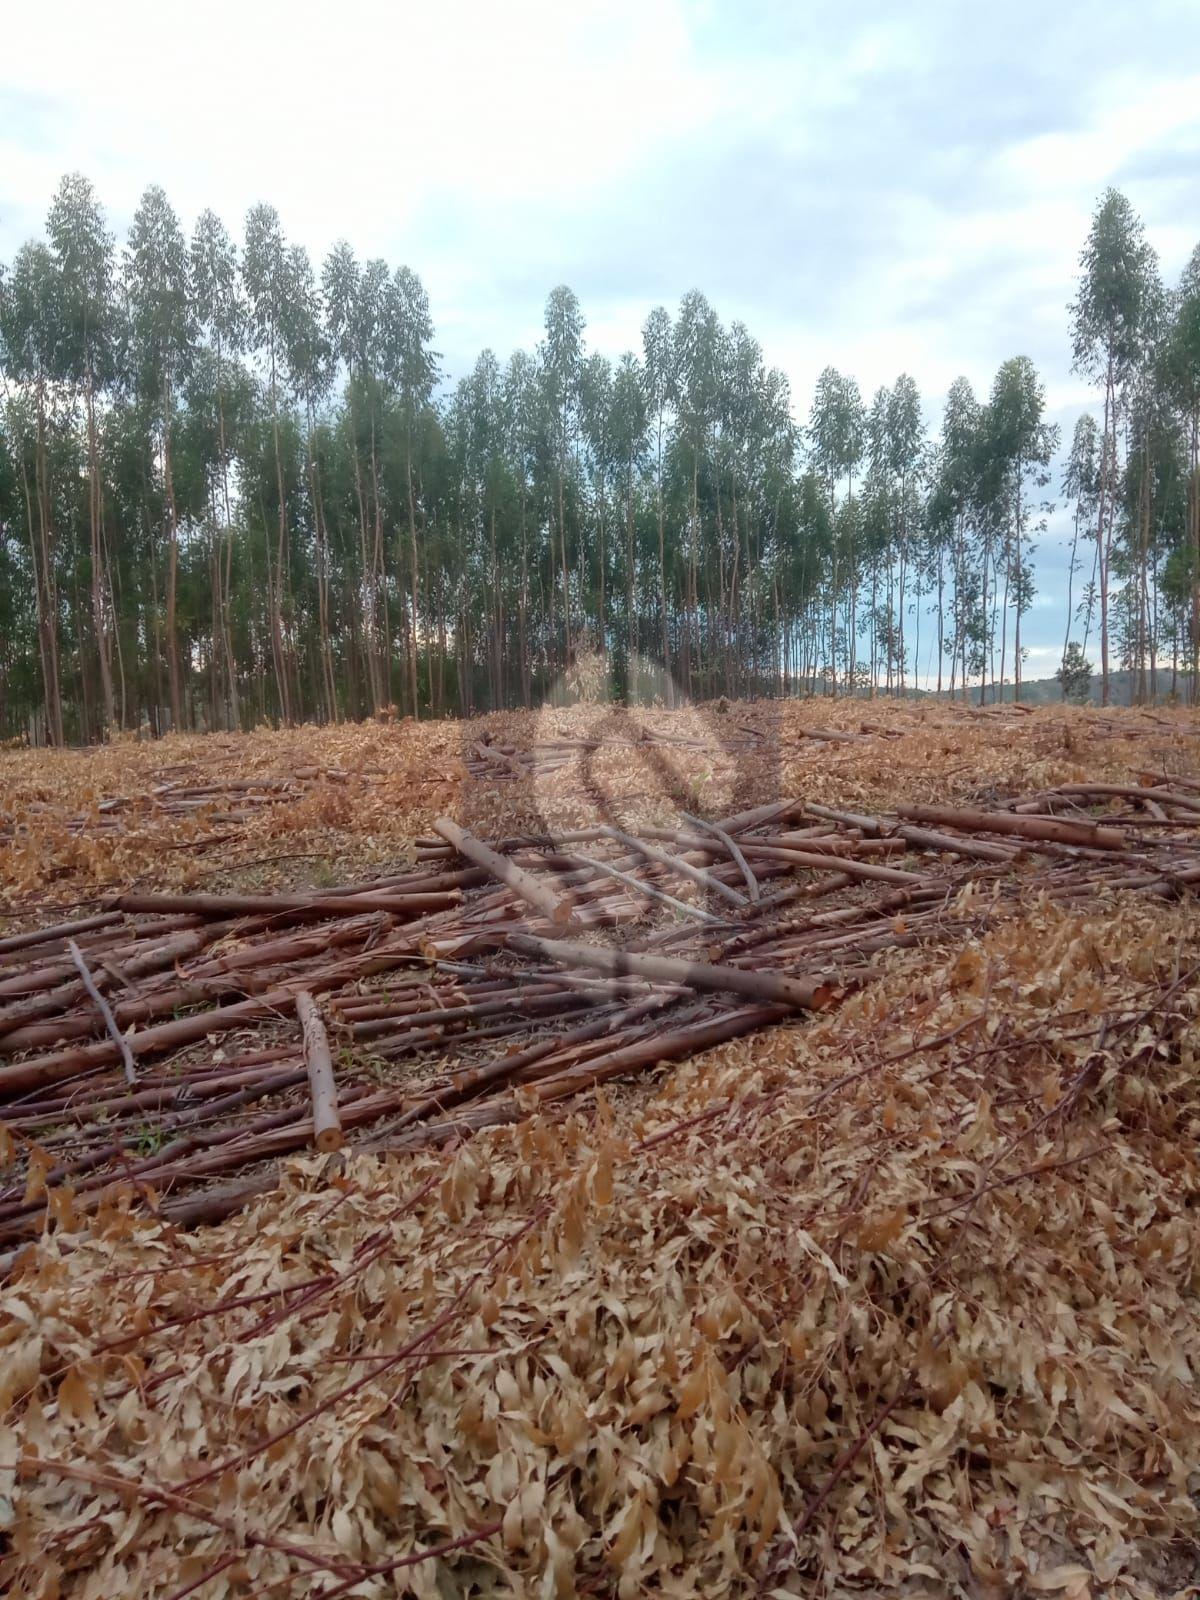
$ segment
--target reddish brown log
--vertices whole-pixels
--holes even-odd
[[[901,805],[896,808],[899,815],[917,822],[974,833],[997,832],[1037,841],[1106,850],[1123,850],[1127,843],[1126,836],[1117,829],[1092,823],[1034,816],[1019,816],[1009,812],[995,812],[969,808],[957,808],[915,805]]]
[[[376,925],[370,918],[345,922],[337,927],[301,938],[293,938],[256,945],[193,969],[185,983],[119,1002],[114,1011],[123,1029],[169,1014],[183,1007],[218,1001],[231,991],[250,995],[270,988],[288,975],[287,968],[304,959],[318,956],[335,947],[369,937]],[[91,1016],[74,1013],[68,1016],[31,1023],[0,1035],[0,1053],[9,1054],[69,1039],[85,1037],[97,1030]]]
[[[274,1015],[281,1010],[294,1011],[295,992],[302,986],[313,992],[337,987],[350,978],[368,976],[411,960],[413,952],[406,942],[404,947],[383,947],[307,975],[303,983],[283,984],[252,999],[159,1024],[133,1033],[128,1041],[135,1058],[156,1054]],[[0,1067],[0,1097],[18,1094],[112,1063],[118,1053],[112,1041],[101,1041]]]
[[[84,932],[107,926],[120,921],[120,914],[116,911],[110,911],[71,923],[42,928],[28,933],[6,936],[0,940],[0,954],[22,950],[52,941],[75,937]]]
[[[236,915],[287,916],[295,918],[352,915],[375,910],[406,916],[416,916],[449,908],[462,902],[461,892],[450,890],[436,893],[396,894],[369,891],[361,894],[339,895],[184,895],[128,894],[117,897],[114,904],[124,911],[182,912],[208,917],[227,917]]]
[[[177,961],[200,950],[208,943],[211,934],[206,930],[198,930],[183,935],[156,948],[117,962],[117,953],[100,952],[100,960],[93,959],[94,968],[107,973],[115,967],[123,979],[130,980],[167,969]],[[30,998],[0,1010],[0,1035],[66,1009],[77,1002],[83,991],[82,982],[73,981],[33,993]]]
[[[785,1005],[758,1005],[724,1013],[709,1021],[663,1033],[657,1033],[599,1058],[591,1060],[554,1077],[532,1085],[529,1091],[544,1103],[588,1089],[613,1078],[686,1057],[787,1018],[789,1008]]]

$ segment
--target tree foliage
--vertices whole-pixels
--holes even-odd
[[[466,375],[443,374],[427,293],[411,267],[361,258],[342,240],[316,265],[268,204],[252,207],[238,242],[211,210],[198,216],[189,238],[161,188],[147,189],[119,248],[89,181],[71,174],[53,196],[43,241],[24,244],[0,280],[0,731],[59,743],[128,728],[251,726],[258,720],[444,714],[536,702],[593,652],[618,684],[637,693],[647,659],[655,693],[905,692],[918,683],[986,697],[1019,687],[1055,431],[1046,421],[1043,387],[1026,357],[1003,362],[986,397],[958,378],[932,437],[915,380],[904,373],[865,404],[854,377],[827,366],[800,427],[786,381],[742,322],[725,324],[700,290],[646,316],[640,348],[612,359],[590,346],[583,309],[567,285],[549,293],[540,343],[502,359],[486,350]],[[1064,657],[1086,652],[1094,623],[1151,694],[1200,639],[1200,252],[1169,297],[1131,207],[1112,192],[1102,198],[1084,253],[1073,323],[1075,361],[1101,387],[1104,420],[1080,419],[1062,486],[1075,521]]]

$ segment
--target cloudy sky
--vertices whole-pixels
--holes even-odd
[[[0,260],[39,230],[61,173],[80,168],[95,181],[120,235],[147,182],[162,183],[187,224],[209,204],[234,228],[251,203],[273,201],[289,233],[319,258],[336,238],[417,269],[429,290],[446,369],[457,376],[486,344],[504,354],[536,340],[547,290],[565,280],[583,301],[591,344],[614,354],[636,344],[646,309],[701,286],[726,320],[741,316],[790,377],[798,414],[806,414],[816,373],[829,362],[856,374],[865,394],[907,369],[917,379],[933,424],[950,381],[961,371],[985,391],[999,362],[1028,353],[1045,379],[1051,414],[1067,436],[1089,394],[1070,371],[1067,305],[1092,205],[1108,183],[1124,188],[1173,280],[1200,236],[1200,0],[973,3],[704,0],[345,0],[319,6],[299,0],[211,0],[194,8],[140,0],[11,6],[0,51]],[[1061,642],[1065,518],[1056,516],[1042,554],[1030,676],[1052,669]]]

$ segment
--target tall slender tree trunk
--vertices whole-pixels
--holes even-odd
[[[1022,463],[1018,460],[1016,469],[1017,473],[1015,503],[1016,507],[1015,528],[1015,563],[1016,609],[1014,633],[1014,701],[1019,702],[1021,698],[1021,621],[1023,605],[1022,546]]]
[[[329,620],[329,563],[328,530],[325,514],[319,465],[316,455],[312,411],[309,407],[308,457],[316,536],[318,619],[322,687],[328,721],[335,723],[339,720],[337,692]]]
[[[274,345],[272,337],[271,348],[271,382],[272,428],[278,509],[277,542],[275,561],[275,596],[272,619],[277,653],[277,674],[282,717],[286,725],[291,726],[294,720],[290,680],[290,660],[287,632],[284,621],[284,604],[287,563],[287,512],[282,463]]]
[[[1102,694],[1102,705],[1106,707],[1110,704],[1108,603],[1109,595],[1110,518],[1106,520],[1107,503],[1113,496],[1112,472],[1115,454],[1115,434],[1113,360],[1110,355],[1106,371],[1104,414],[1098,506],[1097,545],[1099,563]]]
[[[177,629],[178,545],[178,522],[173,479],[171,413],[172,406],[169,377],[164,375],[162,400],[163,406],[163,468],[168,545],[168,561],[165,626],[167,636],[168,668],[172,729],[181,732],[183,725],[181,681]]]
[[[659,569],[659,591],[662,663],[667,702],[669,706],[674,704],[674,688],[672,672],[665,550],[665,523],[662,452],[663,416],[661,408],[658,415],[657,440],[656,486]]]
[[[222,556],[219,563],[218,582],[221,593],[222,638],[224,650],[228,725],[233,729],[239,729],[241,721],[238,686],[238,675],[230,615],[232,590],[233,529],[229,485],[229,453],[227,445],[221,367],[221,351],[218,342],[218,385],[217,389],[219,464],[221,480],[223,520]]]
[[[106,603],[106,581],[102,525],[103,515],[102,486],[98,452],[93,380],[90,371],[87,375],[85,401],[86,411],[89,489],[89,524],[91,559],[91,605],[101,682],[105,735],[111,731],[116,719],[111,650],[111,642]]]
[[[410,597],[411,615],[409,634],[409,674],[412,715],[419,720],[420,712],[418,659],[420,590],[419,564],[417,540],[415,494],[412,467],[412,427],[410,418],[407,426],[406,478],[411,575]]]

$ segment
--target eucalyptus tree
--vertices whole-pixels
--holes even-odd
[[[414,717],[419,715],[418,655],[420,630],[420,569],[417,536],[415,449],[421,417],[430,402],[438,375],[437,357],[430,347],[434,329],[427,295],[418,276],[406,266],[399,267],[384,292],[383,305],[387,376],[399,397],[402,428],[410,562],[409,585],[410,608],[408,662],[410,696]]]
[[[168,551],[165,625],[172,726],[178,729],[184,725],[177,614],[179,551],[179,523],[173,477],[172,447],[178,392],[194,357],[197,331],[191,298],[188,252],[179,220],[162,189],[154,184],[144,192],[131,224],[125,252],[125,286],[129,309],[133,377],[142,395],[159,397],[159,444]]]
[[[114,605],[108,569],[96,405],[116,377],[117,316],[114,285],[114,241],[91,183],[78,173],[63,178],[52,202],[47,221],[47,232],[57,277],[58,335],[56,373],[83,400],[86,428],[91,609],[103,699],[105,732],[117,722],[113,670]]]
[[[545,337],[540,349],[540,367],[548,414],[553,419],[558,543],[558,552],[561,563],[565,665],[572,660],[572,620],[569,543],[566,520],[566,477],[578,423],[579,389],[583,359],[585,322],[575,293],[561,284],[550,293],[545,310]]]
[[[597,352],[585,358],[580,373],[579,398],[580,429],[585,448],[591,483],[595,524],[595,591],[596,645],[602,659],[607,659],[609,628],[607,581],[609,554],[608,544],[609,486],[615,469],[613,437],[613,373],[608,358]]]
[[[319,651],[325,712],[329,720],[338,720],[338,703],[330,626],[330,571],[329,540],[316,439],[318,414],[333,383],[333,352],[323,324],[323,308],[308,252],[294,244],[287,251],[285,266],[287,293],[280,330],[289,391],[299,401],[304,413],[307,498],[314,545]]]
[[[968,379],[960,376],[953,381],[947,394],[940,436],[934,458],[934,472],[928,511],[931,534],[938,544],[939,562],[938,573],[939,691],[941,687],[940,660],[945,651],[945,617],[948,608],[950,620],[950,693],[955,693],[961,668],[961,693],[966,698],[968,677],[968,623],[975,600],[976,584],[970,541],[977,495],[980,442],[980,408]],[[942,587],[941,550],[949,550],[951,593],[949,607],[945,604]]]
[[[633,353],[627,352],[621,356],[613,373],[609,419],[609,433],[613,466],[619,487],[624,531],[625,627],[625,651],[628,662],[637,657],[640,647],[637,528],[638,484],[646,463],[649,434],[649,402],[645,371]]]
[[[701,291],[691,290],[683,296],[673,331],[673,361],[676,380],[676,422],[674,446],[687,481],[686,558],[682,643],[684,688],[689,696],[693,693],[693,675],[698,665],[695,658],[699,645],[699,572],[702,537],[700,501],[700,470],[711,468],[710,453],[718,418],[722,356],[722,330],[715,312]]]
[[[1183,272],[1175,302],[1173,319],[1166,339],[1163,363],[1163,375],[1169,397],[1179,411],[1186,444],[1187,480],[1186,514],[1187,528],[1184,553],[1178,564],[1190,591],[1189,624],[1192,699],[1200,701],[1200,246],[1196,247]]]
[[[845,478],[847,504],[853,504],[853,477],[863,457],[865,442],[865,414],[857,383],[828,365],[819,376],[810,414],[808,436],[813,462],[825,485],[832,507],[836,505],[837,484]],[[856,524],[853,514],[840,519],[841,534],[835,531],[832,545],[831,606],[835,612],[839,601],[838,558],[844,551],[850,571],[846,621],[846,647],[847,679],[852,686],[855,677],[857,621],[857,553],[853,536]]]
[[[735,321],[719,342],[718,352],[716,416],[719,430],[713,453],[717,603],[721,634],[725,693],[735,694],[744,644],[743,589],[749,578],[749,534],[758,464],[770,423],[766,401],[767,379],[761,346],[741,321]]]
[[[543,416],[536,364],[528,352],[517,350],[510,358],[501,380],[506,455],[516,489],[517,511],[517,539],[519,546],[519,576],[517,600],[519,676],[522,703],[527,707],[532,703],[532,672],[530,626],[530,538],[532,481],[536,468]]]
[[[499,361],[489,348],[481,353],[460,394],[466,428],[464,437],[467,495],[479,564],[487,576],[482,591],[487,594],[486,629],[491,704],[500,706],[504,699],[505,575],[503,560],[503,512],[506,470],[506,436],[503,388]],[[470,604],[471,592],[464,589],[464,605]]]
[[[1095,417],[1086,411],[1077,419],[1062,484],[1062,494],[1073,506],[1073,532],[1068,574],[1067,611],[1063,656],[1065,662],[1070,647],[1072,626],[1075,619],[1074,602],[1074,578],[1079,569],[1078,547],[1081,534],[1091,538],[1090,528],[1095,517],[1099,496],[1100,437]],[[1094,555],[1092,577],[1085,589],[1085,597],[1081,605],[1086,617],[1084,648],[1089,634],[1095,594],[1097,543]]]
[[[880,638],[884,640],[887,685],[890,689],[893,655],[893,627],[890,602],[886,612],[880,602],[880,572],[890,554],[895,516],[894,509],[895,496],[890,439],[891,391],[885,386],[880,386],[872,398],[865,424],[867,473],[863,489],[864,501],[862,528],[864,551],[870,564],[871,580],[870,623],[870,693],[874,696],[878,683],[880,664]]]
[[[51,435],[54,428],[54,377],[58,330],[58,277],[50,251],[42,243],[32,242],[21,247],[7,276],[0,280],[0,345],[5,375],[5,423],[12,445],[20,485],[30,548],[46,736],[50,743],[59,747],[65,742],[60,663],[60,611],[58,597],[58,544],[51,469]]]
[[[1074,368],[1100,386],[1104,397],[1097,519],[1102,691],[1102,704],[1109,704],[1109,582],[1116,503],[1119,489],[1118,432],[1129,382],[1141,355],[1147,310],[1156,294],[1157,257],[1145,238],[1143,226],[1124,195],[1110,187],[1099,202],[1080,260],[1080,282],[1071,310]]]
[[[913,554],[913,536],[918,521],[916,499],[919,479],[924,463],[924,432],[919,394],[915,382],[908,374],[901,374],[889,394],[887,428],[889,463],[895,484],[897,518],[894,529],[898,566],[898,608],[897,664],[900,694],[905,690],[907,663],[905,639],[906,579]]]
[[[661,305],[652,310],[643,326],[643,349],[648,413],[654,424],[655,454],[655,499],[657,531],[659,584],[658,590],[663,675],[669,694],[673,694],[672,664],[665,542],[664,465],[665,424],[668,413],[675,405],[678,391],[674,336],[669,313]]]
[[[212,578],[213,629],[223,657],[227,720],[233,729],[241,725],[238,678],[231,619],[234,529],[230,485],[232,453],[229,431],[231,393],[244,392],[244,374],[239,360],[245,344],[247,309],[241,283],[236,248],[215,212],[205,209],[196,220],[190,247],[191,285],[196,322],[211,359],[212,382],[211,389],[216,428],[215,477],[213,499],[219,511],[220,536],[215,542]]]
[[[288,511],[281,435],[282,383],[286,353],[286,331],[294,287],[294,271],[277,211],[271,205],[259,204],[250,209],[246,220],[242,275],[249,303],[249,348],[265,357],[267,396],[271,427],[276,495],[277,535],[275,556],[272,563],[269,542],[265,545],[272,654],[279,705],[285,723],[294,721],[292,645],[285,613],[289,560]]]
[[[385,559],[377,458],[377,379],[383,292],[390,277],[385,263],[376,259],[362,268],[345,240],[337,242],[324,263],[322,279],[326,331],[334,358],[345,369],[346,381],[347,436],[351,461],[359,539],[359,587],[364,626],[364,652],[372,706],[379,711],[390,699],[390,632],[387,618]],[[368,435],[367,472],[363,472],[363,427]]]
[[[1015,607],[1014,659],[1014,695],[1020,700],[1022,651],[1020,622],[1032,599],[1032,572],[1027,558],[1032,552],[1022,547],[1030,520],[1027,489],[1046,487],[1050,461],[1059,444],[1059,428],[1044,421],[1045,392],[1030,359],[1020,355],[1003,363],[995,378],[988,409],[992,447],[1004,485],[1005,500],[1010,509],[1008,558],[1005,568],[1005,597],[1002,615],[1002,684],[1004,676],[1004,643],[1007,631],[1008,596],[1011,588]]]
[[[747,566],[753,581],[750,586],[751,626],[755,647],[752,654],[764,670],[776,666],[777,654],[769,645],[764,647],[768,606],[778,607],[777,565],[779,553],[789,536],[795,538],[797,497],[794,492],[799,434],[793,418],[788,380],[779,368],[765,369],[758,387],[756,418],[757,435],[752,445],[753,472],[750,485],[754,504],[752,543],[748,543]]]

